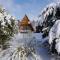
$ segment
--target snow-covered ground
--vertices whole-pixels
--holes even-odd
[[[42,33],[38,33],[24,34],[20,33],[16,35],[14,36],[16,37],[12,38],[12,40],[10,42],[10,48],[6,50],[0,52],[0,60],[21,60],[21,57],[19,55],[20,51],[21,50],[17,51],[19,47],[23,46],[23,47],[27,45],[28,45],[28,44],[30,41],[33,46],[32,45],[33,49],[34,47],[35,53],[31,52],[32,54],[33,55],[28,55],[28,58],[27,56],[26,60],[55,60],[56,59],[56,55],[55,58],[53,55],[53,57],[49,54],[48,53],[48,49],[44,47],[39,46],[41,45],[41,42],[43,42],[42,37]],[[28,49],[30,46],[29,44]],[[25,60],[25,57],[24,59],[22,60]]]

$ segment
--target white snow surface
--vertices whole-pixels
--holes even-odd
[[[56,37],[56,47],[55,47],[58,53],[60,53],[60,20],[57,20],[53,26],[50,30],[49,35],[49,44],[51,44]]]

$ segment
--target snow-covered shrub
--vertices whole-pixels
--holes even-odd
[[[8,54],[10,54],[9,57],[10,60],[17,60],[15,59],[22,60],[27,60],[29,56],[33,56],[34,53],[35,55],[35,50],[32,48],[21,46],[22,47],[18,47],[12,52]]]
[[[49,35],[49,39],[50,49],[54,51],[53,52],[55,51],[55,48],[59,55],[60,53],[60,20],[57,20],[53,26],[50,30]]]
[[[60,19],[60,3],[53,3],[49,5],[48,5],[42,12],[40,16],[41,23],[43,28],[42,29],[42,30],[45,35],[42,36],[44,37],[48,36],[48,34],[51,28],[54,24],[56,20]]]
[[[7,43],[8,45],[7,41],[10,40],[11,37],[17,32],[16,25],[16,20],[15,22],[16,19],[7,12],[4,8],[0,6],[0,45],[4,46],[1,48],[6,49],[4,48],[6,45]]]

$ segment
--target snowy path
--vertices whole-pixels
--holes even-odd
[[[51,60],[51,57],[48,53],[47,49],[43,48],[37,48],[37,54],[41,56],[40,57],[43,59],[41,60]]]
[[[48,54],[48,52],[46,48],[37,48],[37,52],[41,57],[43,59],[38,59],[41,60],[60,60],[60,56],[54,55],[52,55]]]
[[[38,60],[55,60],[55,57],[52,57],[52,56],[48,54],[48,52],[46,48],[37,48],[37,54],[42,58]]]

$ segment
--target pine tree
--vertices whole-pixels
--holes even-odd
[[[0,7],[0,46],[2,46],[2,49],[6,49],[8,46],[9,45],[8,42],[11,38],[12,36],[13,38],[14,34],[16,34],[18,30],[17,31],[16,24],[16,19],[14,17],[7,13],[7,12],[4,8]]]

